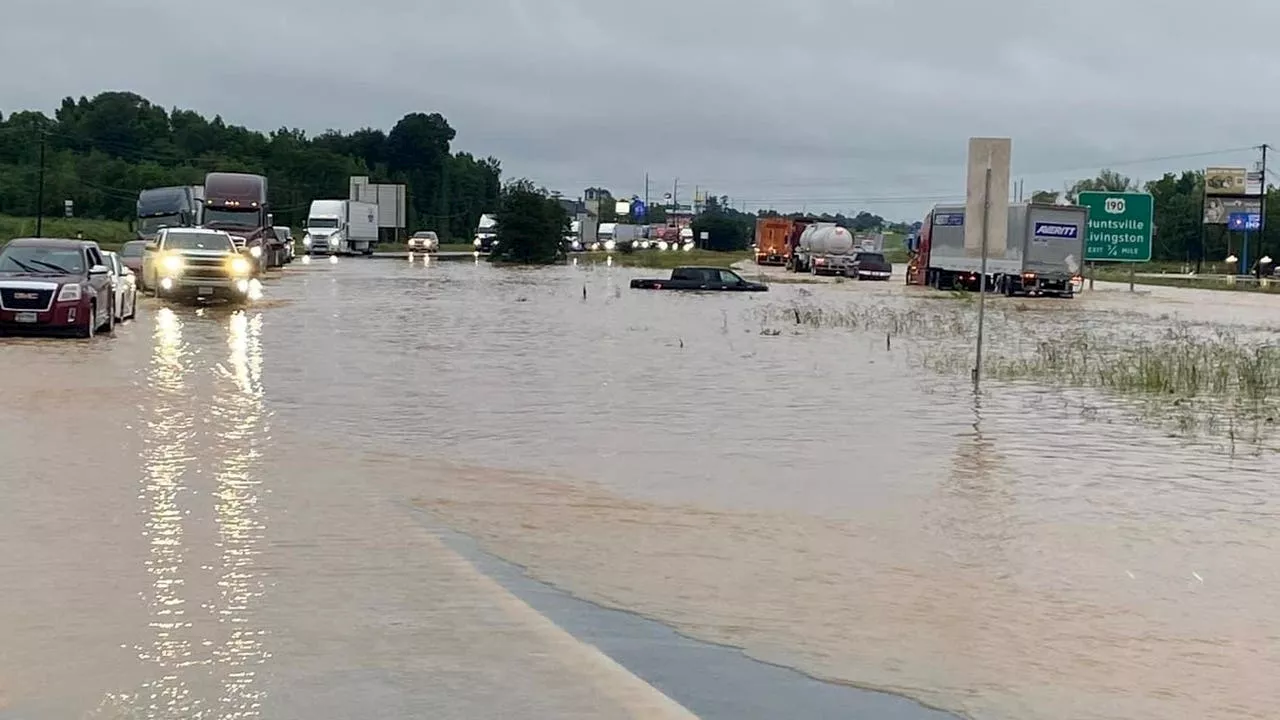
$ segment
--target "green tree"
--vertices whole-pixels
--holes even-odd
[[[508,184],[502,191],[501,206],[497,218],[498,222],[496,244],[490,256],[490,260],[523,264],[549,264],[557,262],[563,255],[563,239],[569,230],[569,219],[561,204],[544,189],[535,187],[528,179],[520,179]]]
[[[1104,169],[1094,178],[1082,179],[1073,184],[1067,191],[1067,197],[1073,204],[1081,191],[1099,191],[1120,192],[1137,191],[1138,189],[1135,183],[1128,177],[1109,169]]]
[[[36,214],[41,140],[46,144],[44,213],[60,213],[63,200],[72,199],[80,217],[127,220],[133,217],[138,191],[155,186],[197,184],[212,170],[253,172],[267,175],[272,207],[278,223],[299,225],[313,199],[348,197],[349,175],[370,175],[375,182],[404,182],[411,201],[409,230],[418,230],[425,221],[445,238],[471,235],[480,214],[497,209],[501,187],[500,164],[494,158],[481,159],[449,150],[455,132],[440,114],[410,113],[389,132],[366,127],[348,134],[331,130],[311,139],[301,130],[285,127],[266,134],[183,109],[167,110],[131,92],[104,92],[92,98],[65,98],[52,118],[38,112],[20,111],[0,117],[0,213],[23,216]]]
[[[1154,240],[1153,258],[1167,260],[1200,260],[1200,242],[1203,219],[1201,197],[1203,185],[1203,173],[1185,170],[1182,174],[1167,173],[1160,179],[1146,183],[1145,191],[1152,195],[1154,210],[1153,222],[1157,230]]]
[[[722,251],[733,251],[745,249],[748,245],[751,236],[743,219],[734,216],[727,212],[717,209],[701,213],[695,218],[691,225],[695,240],[703,249]],[[702,241],[703,233],[707,233],[707,239]]]

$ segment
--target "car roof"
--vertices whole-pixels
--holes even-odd
[[[161,233],[179,232],[196,234],[219,235],[229,235],[226,231],[219,230],[208,228],[186,227],[168,227],[159,229]]]
[[[93,241],[80,239],[58,238],[50,238],[43,237],[39,238],[16,238],[8,242],[5,247],[12,246],[43,247],[59,247],[71,249],[80,249],[98,245]]]

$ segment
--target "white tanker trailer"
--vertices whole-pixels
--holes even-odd
[[[792,268],[795,272],[809,272],[813,274],[828,274],[843,275],[855,257],[856,249],[853,235],[849,230],[833,223],[818,222],[810,225],[804,229],[797,241]]]

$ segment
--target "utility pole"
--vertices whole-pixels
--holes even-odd
[[[1265,240],[1267,194],[1266,165],[1268,144],[1264,143],[1261,147],[1262,155],[1260,172],[1261,182],[1260,215],[1260,222],[1258,230],[1258,252],[1257,256],[1260,260],[1264,254]],[[1255,277],[1261,279],[1261,262],[1257,262],[1255,270]]]
[[[648,173],[646,171],[644,178],[644,200],[646,209],[648,208],[650,201],[650,181]]]
[[[40,129],[39,167],[38,180],[37,202],[36,237],[42,237],[44,200],[45,168],[47,135],[44,129]]]

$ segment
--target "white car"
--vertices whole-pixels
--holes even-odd
[[[137,279],[135,273],[129,268],[124,265],[118,253],[110,251],[104,251],[102,255],[110,272],[115,295],[114,309],[116,321],[122,321],[135,319],[137,310]]]
[[[436,252],[439,248],[439,240],[437,234],[432,231],[420,231],[413,234],[408,241],[408,250],[411,252]]]

